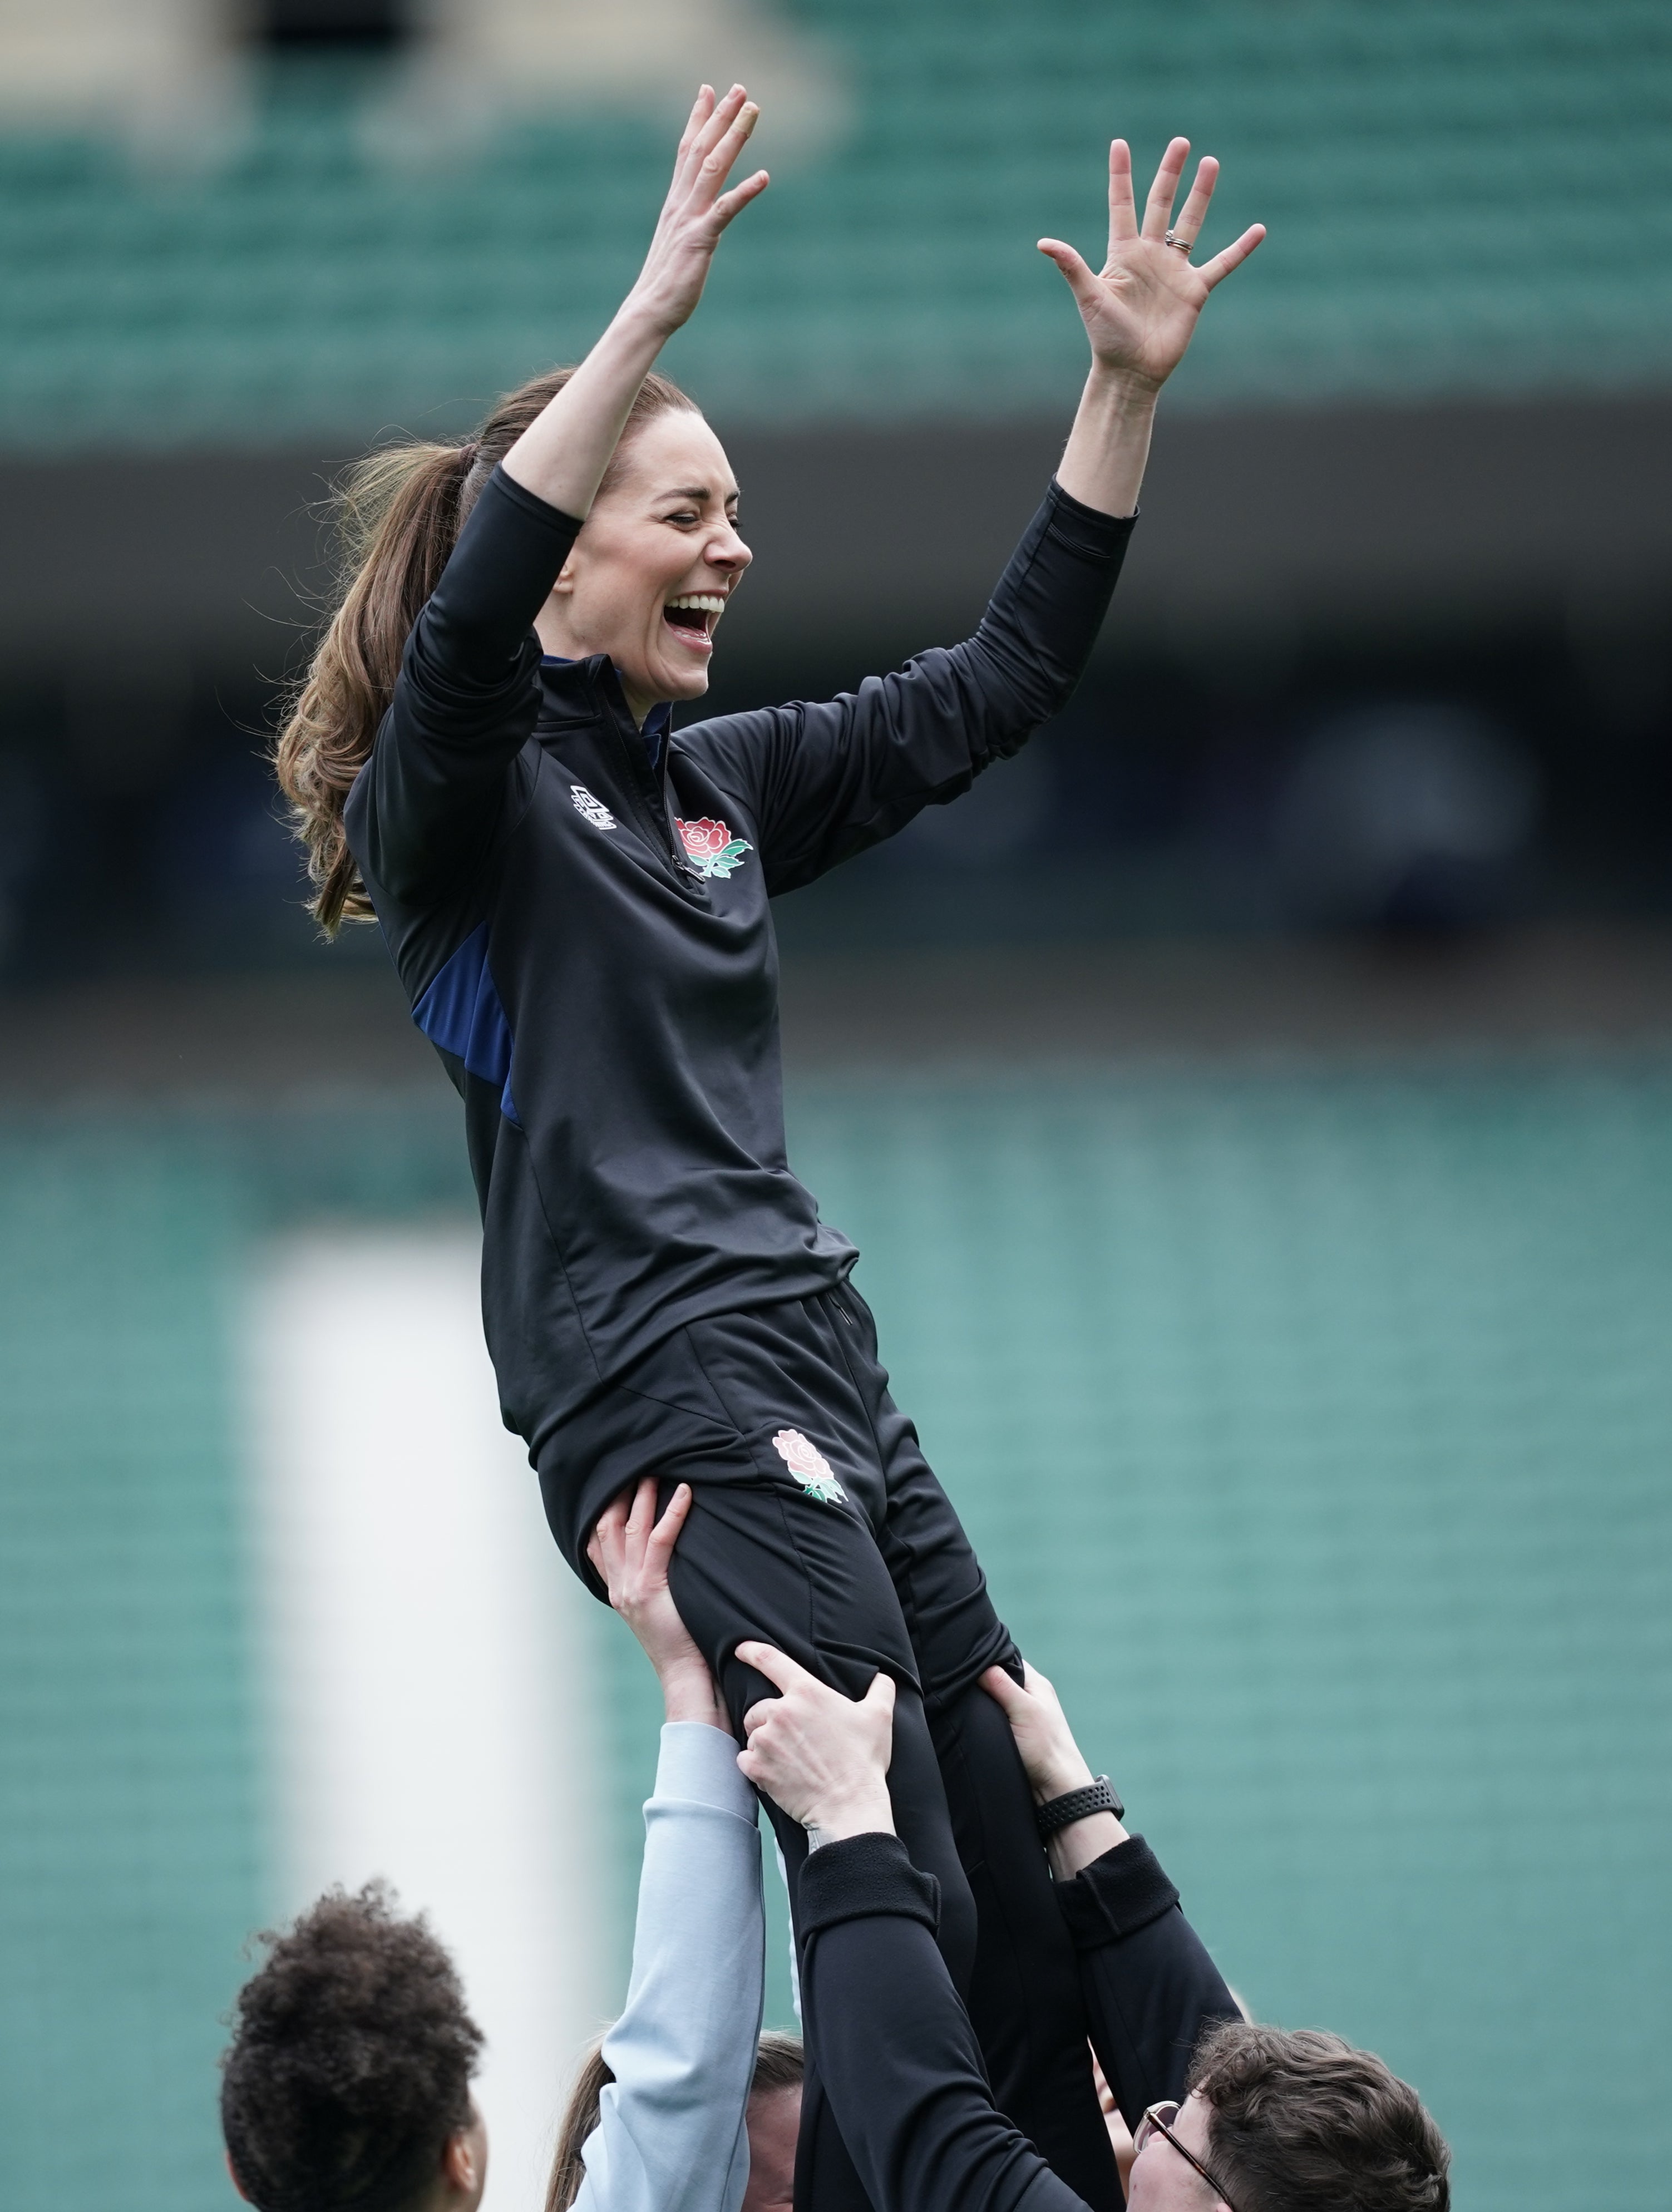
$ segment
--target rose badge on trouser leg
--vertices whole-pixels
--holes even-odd
[[[845,1492],[822,1453],[799,1430],[783,1429],[772,1438],[774,1447],[807,1495],[825,1502],[845,1502]]]
[[[751,848],[746,842],[733,838],[726,823],[705,817],[694,822],[678,820],[677,824],[689,860],[700,874],[710,878],[727,878]]]

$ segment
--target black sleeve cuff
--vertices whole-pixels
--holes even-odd
[[[1179,1903],[1179,1893],[1141,1836],[1131,1836],[1082,1870],[1073,1881],[1057,1885],[1056,1896],[1075,1946],[1083,1951],[1120,1941],[1158,1919]]]
[[[1047,496],[1047,529],[1053,538],[1071,550],[1094,560],[1107,561],[1117,558],[1124,550],[1138,516],[1137,511],[1125,517],[1114,517],[1073,499],[1054,477]]]
[[[582,526],[581,522],[542,500],[508,475],[502,465],[496,463],[480,496],[484,497],[491,491],[521,510],[525,516],[550,530],[554,536],[572,542]]]
[[[804,1943],[821,1929],[853,1919],[886,1914],[915,1919],[935,1934],[939,1925],[939,1889],[936,1880],[914,1868],[898,1837],[873,1832],[834,1842],[809,1853],[799,1875],[800,1936]]]

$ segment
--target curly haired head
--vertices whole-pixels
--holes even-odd
[[[402,1917],[386,1886],[372,1882],[354,1895],[331,1890],[286,1931],[262,1935],[269,1956],[236,1998],[232,2044],[224,2057],[221,2108],[227,2152],[240,2190],[259,2212],[402,2212],[435,2178],[447,2139],[471,2122],[470,2082],[483,2040],[468,2014],[453,1962],[421,1918]]]
[[[1218,2023],[1204,2034],[1192,2062],[1189,2084],[1209,2106],[1207,2163],[1242,2212],[1450,2212],[1449,2149],[1416,2093],[1375,2056],[1322,2031],[1289,2031],[1232,2020]]]

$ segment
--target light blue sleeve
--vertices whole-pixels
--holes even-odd
[[[654,1793],[645,1807],[646,1834],[628,2004],[602,2046],[615,2080],[602,2089],[599,2124],[582,2148],[586,2175],[576,2199],[576,2212],[739,2212],[750,2170],[745,2117],[763,2010],[764,1929],[757,1800],[735,1766],[737,1747],[728,1735],[706,1725],[678,1723],[663,1727]]]

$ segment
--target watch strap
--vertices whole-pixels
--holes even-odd
[[[1095,1778],[1091,1784],[1058,1796],[1036,1807],[1035,1818],[1041,1841],[1045,1841],[1068,1825],[1097,1812],[1109,1811],[1118,1820],[1124,1816],[1124,1805],[1106,1775]]]

